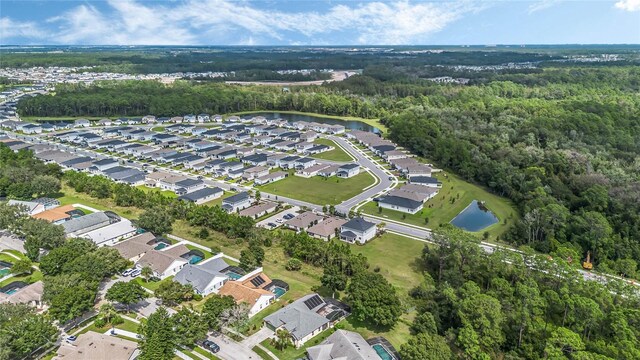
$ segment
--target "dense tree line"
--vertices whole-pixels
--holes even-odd
[[[58,334],[58,330],[45,315],[37,313],[34,309],[27,305],[21,304],[0,304],[0,360],[22,359],[28,356],[35,351],[45,347],[54,343]]]
[[[60,192],[60,179],[62,175],[60,167],[55,164],[45,164],[33,157],[33,153],[27,150],[22,150],[16,153],[3,144],[0,144],[0,197],[8,197],[13,199],[28,200],[39,197],[49,197],[54,196]]]
[[[410,294],[418,310],[412,328],[413,336],[401,349],[402,359],[424,359],[425,350],[434,357],[438,351],[438,359],[479,359],[500,358],[521,359],[636,359],[640,357],[639,293],[628,285],[613,281],[603,285],[595,281],[588,281],[561,259],[553,260],[544,256],[536,256],[525,249],[523,255],[498,251],[490,254],[483,251],[475,238],[448,225],[433,237],[438,246],[425,246],[422,257],[422,265],[426,270],[423,283],[414,288]]]

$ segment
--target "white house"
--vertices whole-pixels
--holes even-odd
[[[352,163],[350,164],[346,164],[339,167],[336,173],[337,176],[343,178],[349,178],[359,174],[359,170],[360,166],[358,164]]]
[[[183,267],[175,276],[173,280],[184,285],[191,285],[196,293],[206,297],[212,293],[217,293],[224,284],[230,278],[221,271],[230,266],[221,257],[215,257],[196,265],[189,264]]]
[[[351,243],[358,243],[363,244],[370,240],[374,238],[376,234],[376,223],[369,222],[360,217],[357,217],[350,220],[346,223],[341,226],[341,230],[340,235],[341,240]]]

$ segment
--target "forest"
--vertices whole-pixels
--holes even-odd
[[[522,216],[513,230],[500,240],[560,256],[578,266],[589,251],[598,270],[636,278],[640,259],[640,123],[638,119],[640,112],[640,68],[629,66],[566,67],[546,68],[542,71],[498,72],[472,85],[440,85],[415,76],[410,67],[373,67],[365,68],[364,75],[317,87],[293,87],[289,93],[275,88],[230,86],[222,84],[196,84],[181,82],[168,87],[154,82],[103,83],[86,87],[81,85],[59,85],[55,96],[39,96],[19,102],[19,113],[31,116],[110,116],[154,114],[164,116],[203,112],[218,113],[252,110],[294,110],[333,115],[343,115],[378,118],[390,129],[390,138],[440,167],[454,171],[464,177],[514,201]]]

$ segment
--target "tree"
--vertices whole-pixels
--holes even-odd
[[[151,277],[153,277],[154,273],[150,266],[146,265],[148,266],[144,266],[141,270],[141,276],[144,278],[145,282],[148,282]]]
[[[155,292],[155,296],[162,300],[166,304],[170,306],[174,306],[183,302],[188,301],[192,299],[194,295],[193,289],[191,285],[183,285],[177,282],[171,281],[163,281]]]
[[[222,328],[234,327],[236,331],[242,327],[248,322],[249,306],[245,303],[241,303],[237,305],[229,308],[224,309],[221,313],[219,317],[221,329]]]
[[[302,262],[298,259],[294,258],[290,258],[285,266],[285,269],[289,271],[298,271],[300,270],[302,266]]]
[[[232,308],[236,305],[233,297],[229,296],[222,296],[214,294],[207,298],[203,306],[202,311],[202,316],[208,325],[210,329],[216,330],[220,330],[220,317],[223,312],[228,309]]]
[[[448,360],[452,359],[452,353],[445,339],[441,336],[431,333],[421,333],[416,336],[410,338],[408,342],[402,345],[400,349],[400,354],[402,359],[411,360],[423,360],[427,359],[440,360]]]
[[[168,209],[164,207],[157,206],[143,212],[138,219],[137,225],[142,228],[157,235],[163,235],[171,232],[172,230],[173,217],[171,215]]]
[[[345,290],[347,285],[348,277],[340,268],[337,264],[326,264],[323,269],[323,274],[321,278],[321,284],[329,289],[332,293],[332,297],[335,297],[335,292]]]
[[[150,296],[145,289],[139,284],[135,282],[129,282],[117,281],[107,290],[105,298],[110,301],[117,302],[127,306],[127,309],[129,309],[131,305],[135,304]]]
[[[240,258],[240,262],[239,266],[245,270],[250,271],[258,267],[262,266],[262,262],[264,258],[264,250],[256,241],[252,241],[247,249],[241,251]]]
[[[500,302],[495,298],[489,295],[480,293],[479,287],[474,282],[466,282],[460,292],[460,296],[461,300],[459,304],[457,313],[463,326],[468,325],[477,333],[479,342],[481,348],[487,351],[496,351],[504,341],[504,335],[502,328],[505,319]]]
[[[113,326],[121,323],[125,321],[118,315],[116,310],[113,305],[109,303],[106,303],[101,306],[99,311],[97,320],[95,321],[95,325],[100,328],[104,327],[104,326],[109,324]]]
[[[139,358],[141,360],[170,360],[174,358],[174,352],[177,346],[178,340],[174,331],[174,322],[172,318],[164,307],[161,307],[150,315],[146,322],[142,322],[139,327],[138,332],[141,336],[139,347],[141,351]]]
[[[61,184],[59,179],[53,176],[49,175],[39,175],[35,176],[31,182],[31,186],[33,194],[37,197],[54,197],[60,192],[61,188]]]
[[[27,251],[27,256],[33,261],[38,260],[40,248],[41,249],[51,250],[64,244],[65,238],[64,230],[61,226],[52,224],[44,220],[40,219],[28,218],[22,224],[18,232],[25,240],[24,246]]]
[[[11,274],[16,275],[27,274],[31,274],[33,270],[32,263],[30,260],[26,259],[22,259],[16,261],[11,268]]]
[[[0,360],[21,359],[25,358],[34,351],[40,348],[54,343],[58,335],[58,330],[45,315],[35,313],[35,309],[25,304],[0,304]]]
[[[193,347],[196,341],[206,338],[206,335],[208,328],[206,321],[197,313],[190,309],[183,307],[171,317],[174,324],[174,334],[177,344],[186,347]]]
[[[258,190],[257,191],[256,189],[255,194],[254,196],[256,200],[258,203],[261,199],[261,192]]]
[[[550,337],[547,342],[547,345],[544,350],[545,356],[552,359],[558,358],[562,358],[565,356],[570,356],[575,352],[584,350],[584,345],[579,335],[564,327],[559,327],[552,332]]]
[[[291,334],[285,329],[278,329],[275,334],[277,336],[271,340],[271,344],[277,349],[281,351],[285,350],[288,346],[290,346],[292,342],[291,339]]]
[[[400,301],[397,296],[395,288],[380,274],[368,272],[362,272],[353,276],[352,280],[347,288],[347,301],[351,306],[353,314],[359,321],[368,321],[376,325],[385,326],[394,326],[402,313],[402,309]]]
[[[429,312],[425,312],[416,316],[412,325],[411,329],[414,333],[418,334],[422,333],[437,334],[437,327],[434,316]]]

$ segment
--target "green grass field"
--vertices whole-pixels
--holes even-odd
[[[123,323],[115,326],[115,328],[126,331],[137,332],[139,324],[126,319],[125,318]],[[111,326],[109,325],[99,328],[92,321],[91,325],[75,334],[76,335],[80,335],[85,333],[89,331],[93,331],[101,334],[111,329]]]
[[[452,174],[437,173],[435,176],[444,184],[439,193],[432,199],[426,202],[423,209],[415,214],[408,214],[384,208],[381,213],[374,202],[369,202],[360,209],[364,213],[419,226],[435,229],[442,224],[448,223],[474,200],[485,201],[487,207],[497,216],[500,221],[478,232],[478,235],[488,231],[492,240],[506,232],[518,215],[510,201],[489,192],[479,186],[467,182]],[[429,222],[424,222],[427,217]]]
[[[135,187],[145,192],[155,192],[160,193],[165,196],[171,198],[177,198],[178,196],[175,192],[167,190],[163,190],[159,188],[154,187],[150,187],[143,185],[139,185]]]
[[[173,277],[174,276],[170,276],[160,281],[146,281],[141,277],[139,276],[134,280],[133,281],[146,288],[152,291],[153,291],[157,290],[162,283],[172,281]]]
[[[132,207],[124,207],[116,206],[112,199],[108,198],[102,199],[93,198],[87,194],[77,192],[73,189],[63,183],[61,192],[65,195],[58,198],[62,205],[79,203],[102,211],[112,211],[121,216],[130,219],[136,219],[144,210]]]
[[[320,205],[327,205],[331,204],[336,205],[362,192],[363,189],[374,183],[374,177],[365,171],[349,179],[341,179],[336,177],[332,177],[327,179],[319,176],[314,176],[310,178],[295,176],[291,174],[285,179],[264,186],[256,187],[262,191]]]
[[[28,275],[14,276],[1,282],[0,283],[0,287],[3,287],[11,283],[18,281],[22,281],[28,284],[31,284],[43,279],[43,274],[39,271],[34,271],[33,273]]]
[[[334,329],[328,329],[312,338],[304,344],[301,348],[297,349],[292,345],[288,346],[288,347],[281,351],[277,349],[271,344],[270,339],[265,340],[260,344],[269,349],[273,353],[281,360],[294,360],[298,359],[305,358],[306,352],[306,348],[314,346],[325,340],[329,336],[336,330]]]
[[[312,155],[311,157],[319,159],[348,162],[355,160],[351,156],[342,149],[333,141],[329,139],[319,138],[314,141],[315,144],[322,145],[326,145],[334,147],[334,149],[329,151],[317,154]]]

